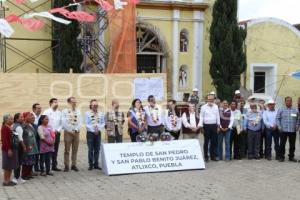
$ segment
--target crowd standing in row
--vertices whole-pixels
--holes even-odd
[[[287,137],[289,141],[289,161],[295,162],[294,154],[295,150],[296,133],[299,127],[299,110],[292,107],[292,97],[285,97],[285,106],[277,110],[275,106],[275,102],[271,100],[266,103],[262,101],[257,104],[250,102],[250,108],[246,108],[245,101],[237,90],[232,102],[220,102],[212,92],[207,96],[206,103],[200,107],[199,103],[198,90],[194,89],[189,101],[188,111],[180,112],[176,108],[176,100],[168,100],[165,111],[157,104],[154,96],[148,96],[148,106],[143,106],[141,99],[134,99],[127,114],[128,122],[128,132],[132,142],[136,142],[140,134],[155,134],[159,137],[164,134],[169,134],[173,139],[178,140],[182,132],[182,139],[198,139],[201,132],[204,136],[204,157],[206,162],[210,160],[214,161],[223,160],[223,143],[225,143],[225,160],[248,158],[249,159],[259,159],[264,157],[268,160],[272,160],[272,138],[274,142],[276,159],[283,162],[285,158],[285,148]],[[32,112],[15,113],[14,117],[8,114],[4,115],[1,131],[2,151],[2,167],[4,171],[4,186],[12,186],[23,183],[40,173],[41,176],[53,176],[52,171],[62,171],[58,167],[57,158],[62,131],[64,131],[64,172],[68,172],[70,169],[77,172],[77,157],[80,135],[82,117],[74,96],[67,99],[69,107],[59,112],[57,99],[53,98],[49,100],[50,108],[42,112],[41,105],[37,103],[32,106]],[[125,120],[125,114],[119,110],[119,104],[118,100],[113,100],[111,110],[105,113],[99,111],[97,99],[92,99],[90,103],[90,110],[84,114],[84,120],[87,130],[86,137],[88,148],[88,158],[89,170],[96,169],[101,170],[99,163],[99,156],[101,140],[101,130],[105,129],[109,143],[122,143]],[[14,178],[11,180],[12,170]]]

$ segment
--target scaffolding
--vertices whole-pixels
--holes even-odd
[[[53,28],[51,23],[45,23],[45,27],[49,29],[49,38],[19,37],[10,38],[6,38],[1,35],[0,42],[0,70],[5,73],[12,72],[20,68],[29,63],[34,67],[36,67],[38,73],[40,68],[46,72],[52,72],[52,66],[47,66],[47,64],[42,61],[38,60],[41,56],[53,51],[55,49],[60,47],[60,41],[52,39]],[[82,67],[82,71],[87,72],[87,65],[86,61],[89,59],[97,69],[96,72],[103,73],[107,62],[108,56],[108,52],[105,46],[104,41],[99,39],[104,33],[104,32],[108,26],[107,13],[99,7],[97,10],[97,19],[94,23],[99,25],[97,32],[92,35],[88,35],[87,23],[81,23],[81,29],[82,31],[80,37],[78,38],[78,42],[83,54],[84,60]],[[49,42],[50,44],[44,48],[40,48],[39,51],[31,55],[20,48],[21,45],[12,45],[7,41],[14,41],[14,43],[22,42],[26,41],[31,42]],[[32,12],[37,12],[41,7],[46,5],[49,1],[47,0],[36,5],[31,7],[25,4],[21,6],[17,4],[12,0],[5,1],[15,8],[21,12],[17,16],[21,16],[27,13]],[[15,63],[11,66],[6,66],[8,65],[7,58],[7,51],[11,52],[20,58],[19,62]],[[0,2],[0,18],[5,18],[6,11],[9,11],[1,0]],[[51,8],[53,8],[54,0],[51,0]]]

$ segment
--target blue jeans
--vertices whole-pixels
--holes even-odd
[[[273,136],[274,144],[276,158],[280,157],[279,156],[279,132],[277,130],[267,129],[266,130],[266,158],[271,158],[272,156],[272,138]]]
[[[218,134],[218,156],[220,160],[223,160],[223,141],[225,138],[225,158],[226,160],[230,160],[230,139],[231,131],[230,129],[225,132],[221,131]]]
[[[101,131],[99,134],[95,134],[92,132],[87,132],[87,136],[88,154],[88,158],[89,166],[94,168],[99,167],[99,154],[100,150],[101,136]]]

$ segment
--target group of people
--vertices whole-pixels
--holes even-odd
[[[203,147],[205,161],[213,160],[214,161],[223,160],[223,144],[225,140],[225,160],[248,158],[249,159],[259,159],[264,157],[270,161],[272,156],[272,139],[274,139],[276,159],[283,162],[285,158],[285,145],[288,137],[290,142],[289,161],[296,161],[294,157],[296,132],[299,126],[299,114],[298,109],[292,107],[292,97],[285,97],[285,106],[279,109],[275,109],[275,102],[271,100],[267,102],[250,103],[250,108],[246,108],[245,101],[241,96],[239,91],[236,92],[232,102],[218,101],[214,93],[207,94],[206,103],[200,107],[199,102],[198,92],[195,88],[189,101],[188,110],[178,110],[175,100],[168,100],[166,109],[162,109],[157,103],[153,95],[148,96],[147,105],[143,107],[141,99],[134,99],[127,114],[121,111],[118,100],[113,100],[109,112],[99,112],[98,100],[94,99],[90,101],[90,108],[82,117],[74,96],[67,99],[68,107],[60,112],[58,105],[58,99],[52,98],[49,102],[50,107],[43,112],[40,104],[36,103],[32,107],[32,112],[17,113],[13,116],[8,114],[4,115],[1,131],[2,151],[2,167],[4,171],[4,186],[12,186],[26,182],[39,173],[42,176],[53,176],[52,171],[62,171],[58,167],[57,158],[61,135],[64,130],[64,172],[71,170],[77,172],[77,157],[83,116],[86,128],[86,137],[88,148],[88,170],[96,169],[101,170],[99,163],[99,156],[101,141],[101,134],[105,131],[108,143],[120,143],[123,139],[124,127],[126,116],[128,120],[128,132],[132,142],[137,142],[138,137],[142,134],[150,135],[155,133],[159,137],[164,134],[170,135],[173,139],[178,140],[181,134],[183,139],[199,139],[200,133],[204,134],[204,143]]]

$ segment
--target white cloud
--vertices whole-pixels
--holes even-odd
[[[299,13],[300,5],[300,1],[298,0],[239,0],[239,19],[240,21],[250,19],[262,17],[273,17],[281,19],[286,21],[292,24],[300,23],[300,11]]]

